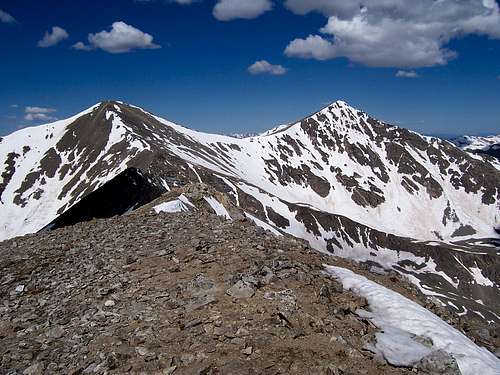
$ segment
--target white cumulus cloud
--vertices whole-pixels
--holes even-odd
[[[28,106],[26,107],[25,108],[25,114],[24,119],[28,121],[50,121],[55,120],[57,119],[49,114],[56,112],[56,109],[52,108],[40,107],[32,106]]]
[[[373,67],[396,67],[406,69],[443,65],[458,55],[449,49],[448,44],[451,40],[468,35],[481,35],[500,40],[500,11],[498,3],[494,0],[418,0],[375,0],[355,1],[333,0],[287,0],[284,5],[296,14],[305,14],[311,12],[318,12],[328,17],[327,25],[320,29],[320,34],[293,40],[284,51],[289,57],[310,58],[321,60],[344,57],[354,62]]]
[[[83,42],[78,42],[74,44],[73,44],[72,48],[76,50],[86,51],[90,51],[94,49],[92,46],[84,44]]]
[[[73,48],[79,50],[86,50],[101,49],[110,53],[124,53],[129,52],[135,49],[157,49],[162,47],[153,42],[153,36],[142,31],[121,21],[117,22],[114,22],[110,31],[103,31],[93,34],[88,34],[88,44],[84,44],[83,42],[78,42],[72,46]]]
[[[37,43],[38,47],[45,48],[54,46],[63,40],[68,38],[70,36],[69,35],[66,30],[62,28],[57,26],[53,26],[51,31],[45,33],[43,38]]]
[[[253,19],[258,17],[264,13],[271,10],[273,8],[273,4],[271,0],[218,0],[218,1],[213,10],[213,14],[215,18],[221,21],[228,21],[236,19]]]
[[[8,13],[0,9],[0,21],[3,23],[14,23],[16,22],[15,18]]]
[[[336,51],[334,45],[328,40],[318,35],[310,35],[305,39],[295,39],[286,47],[285,52],[286,55],[291,57],[310,58],[320,60],[327,60],[336,57]]]
[[[281,65],[274,65],[265,60],[261,60],[256,62],[250,66],[247,69],[249,73],[255,75],[262,74],[279,75],[283,75],[287,73],[287,69]]]
[[[400,70],[396,72],[396,77],[405,78],[418,78],[419,76],[419,74],[415,71],[414,70],[408,71],[404,70]]]

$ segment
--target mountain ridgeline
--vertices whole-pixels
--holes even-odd
[[[498,253],[500,222],[500,170],[494,159],[463,150],[444,140],[424,136],[377,120],[343,102],[339,101],[302,120],[278,127],[258,136],[240,138],[196,132],[155,116],[138,107],[116,102],[102,102],[69,119],[33,128],[22,129],[0,140],[0,201],[2,213],[0,220],[0,240],[97,218],[118,215],[142,206],[171,190],[192,183],[204,183],[229,198],[224,204],[236,207],[251,220],[278,235],[290,235],[306,240],[316,250],[365,263],[383,271],[390,269],[405,275],[426,294],[435,295],[457,315],[475,314],[487,321],[500,322],[500,282]]]
[[[450,139],[450,141],[458,147],[464,150],[472,153],[490,157],[496,159],[500,164],[500,134],[495,136],[482,137],[480,136],[464,136]]]

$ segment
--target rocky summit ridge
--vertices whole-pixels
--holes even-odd
[[[0,297],[0,373],[5,374],[292,374],[405,374],[417,372],[425,374],[461,374],[456,361],[450,354],[436,348],[429,338],[413,336],[416,341],[425,343],[432,354],[403,366],[391,357],[384,358],[374,350],[378,329],[360,310],[371,309],[366,299],[343,288],[343,284],[324,271],[327,264],[350,269],[371,279],[430,309],[478,343],[494,351],[498,344],[498,332],[492,327],[485,327],[479,320],[467,322],[457,318],[425,297],[395,272],[375,274],[353,262],[319,253],[304,242],[289,236],[277,236],[260,228],[242,215],[235,221],[217,217],[204,197],[211,188],[204,186],[190,185],[171,192],[139,210],[114,218],[94,220],[5,241],[0,248]],[[156,207],[180,197],[193,208],[184,212],[157,212]],[[234,217],[238,208],[228,207]]]

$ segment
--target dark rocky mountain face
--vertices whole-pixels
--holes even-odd
[[[135,168],[129,168],[106,183],[98,189],[85,196],[70,208],[58,216],[42,230],[51,230],[73,225],[83,221],[88,221],[98,218],[107,218],[123,214],[148,203],[162,195],[165,190],[158,186],[141,173],[141,171]]]
[[[315,249],[368,264],[380,273],[390,269],[403,273],[426,293],[437,297],[455,314],[478,314],[488,321],[499,321],[500,313],[498,242],[500,188],[500,173],[493,163],[471,155],[440,139],[423,137],[415,133],[380,122],[342,102],[338,102],[300,121],[274,129],[260,136],[241,139],[195,132],[154,116],[139,108],[116,102],[104,102],[70,119],[32,129],[25,129],[4,138],[0,144],[0,162],[3,166],[0,181],[1,217],[0,240],[40,230],[49,226],[59,227],[95,217],[103,217],[122,214],[147,202],[174,188],[192,182],[201,182],[222,193],[250,219],[279,235],[285,233],[307,240]]]

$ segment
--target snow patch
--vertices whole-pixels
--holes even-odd
[[[489,279],[483,275],[481,270],[477,267],[470,267],[470,272],[474,279],[476,283],[476,284],[486,286],[493,287],[494,283]]]
[[[169,213],[186,212],[190,210],[188,206],[180,200],[178,199],[171,201],[162,203],[154,207],[153,206],[153,210],[158,214],[159,213]]]
[[[204,199],[211,207],[215,212],[218,216],[224,217],[225,219],[230,220],[232,219],[229,213],[226,209],[218,200],[211,196],[207,197],[205,195]]]
[[[415,361],[415,358],[410,358],[406,345],[391,345],[390,342],[394,340],[407,342],[408,337],[415,335],[433,340],[432,351],[441,349],[447,352],[455,358],[463,375],[496,375],[500,373],[500,360],[487,350],[476,345],[470,339],[429,311],[407,298],[347,269],[333,266],[326,266],[327,271],[342,282],[344,287],[366,298],[372,311],[363,313],[369,317],[373,323],[383,331],[382,336],[376,335],[382,338],[378,343],[383,355],[403,362],[408,360]],[[411,344],[414,349],[417,345]],[[420,355],[425,354],[423,350]],[[391,339],[388,343],[386,339]]]
[[[384,331],[376,333],[376,342],[374,350],[377,354],[381,355],[391,364],[395,366],[401,366],[408,367],[419,362],[424,357],[430,354],[433,350],[419,342],[415,341],[416,335],[410,334],[409,332],[393,327],[386,327]]]
[[[196,208],[184,194],[182,194],[178,197],[178,201],[179,200],[188,206],[192,206],[191,207],[196,209]]]

